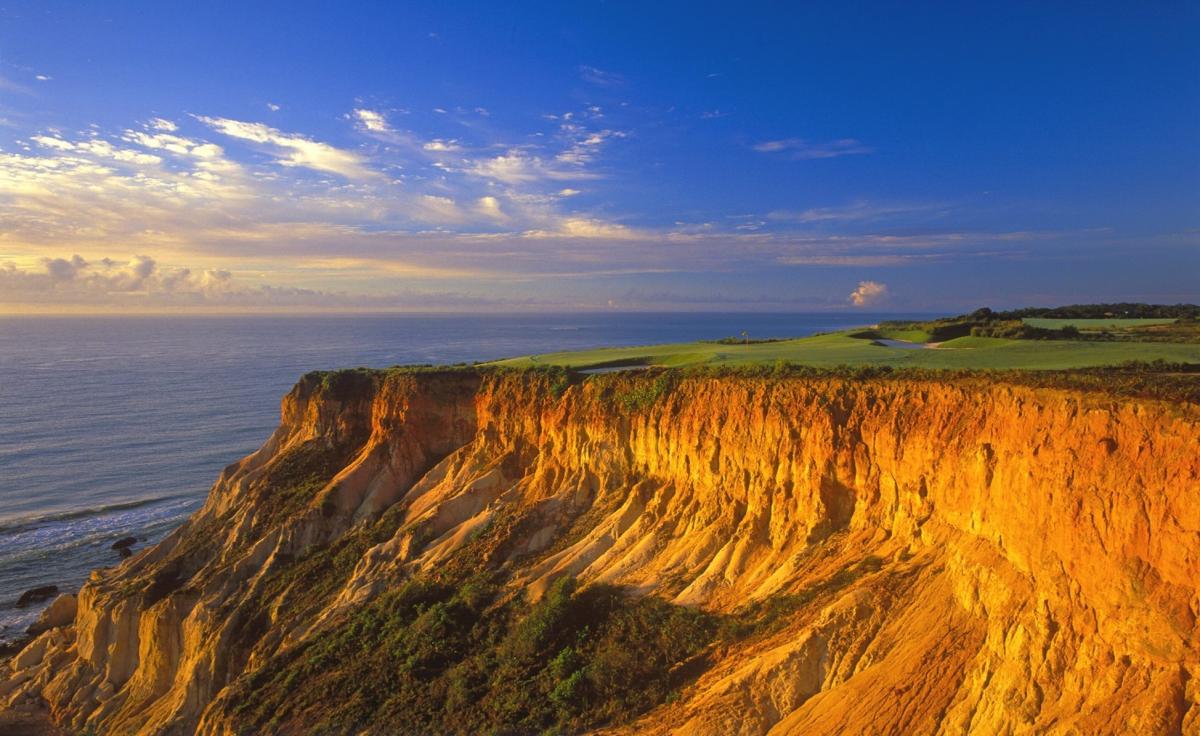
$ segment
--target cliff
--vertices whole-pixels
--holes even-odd
[[[431,371],[309,375],[283,400],[281,425],[261,449],[223,472],[203,508],[161,544],[92,577],[80,592],[74,623],[43,633],[13,659],[0,684],[0,703],[41,702],[60,726],[118,734],[352,733],[604,730],[625,733],[751,734],[878,733],[1021,734],[1200,733],[1197,674],[1200,664],[1200,411],[1188,405],[976,378],[726,377],[616,374],[569,380],[561,374]]]

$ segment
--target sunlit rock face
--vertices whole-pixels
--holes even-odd
[[[495,567],[513,593],[536,599],[563,575],[725,615],[782,596],[795,603],[765,635],[717,642],[678,696],[611,730],[633,733],[729,734],[908,733],[1198,733],[1196,673],[1200,665],[1200,417],[1193,409],[1157,402],[967,379],[603,376],[572,382],[548,375],[429,372],[304,378],[283,401],[281,426],[261,449],[222,474],[203,509],[163,543],[93,577],[79,594],[75,624],[43,633],[10,662],[0,694],[8,703],[43,697],[58,724],[105,733],[237,734],[237,703],[251,674],[408,578],[464,567]],[[338,549],[337,563],[299,574],[303,561],[326,548]]]

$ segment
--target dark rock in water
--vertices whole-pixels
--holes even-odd
[[[113,543],[110,548],[116,550],[126,551],[138,541],[135,537],[130,536],[121,539]]]
[[[47,585],[38,587],[28,590],[21,595],[16,603],[17,607],[24,607],[34,603],[42,602],[58,594],[59,588],[55,585]]]
[[[119,550],[120,556],[123,558],[131,557],[133,554],[132,550],[128,547],[120,547]]]
[[[9,657],[18,653],[28,644],[32,637],[27,635],[16,639],[6,640],[0,640],[0,658]],[[4,732],[0,729],[0,733]]]

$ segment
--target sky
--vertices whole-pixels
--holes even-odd
[[[476,311],[569,310],[944,311],[1105,301],[1200,302],[1200,16],[1196,2],[796,3],[526,3],[0,2],[0,313],[59,312],[387,310]]]

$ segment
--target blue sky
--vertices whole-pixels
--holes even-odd
[[[553,309],[938,310],[1115,300],[1200,301],[1200,7],[1193,3],[810,3],[662,3],[415,4],[217,3],[39,3],[0,4],[0,309],[11,311],[346,309]]]

